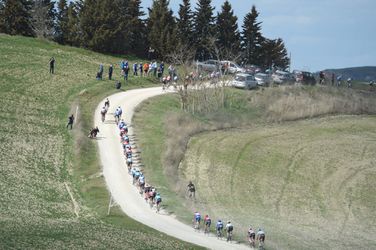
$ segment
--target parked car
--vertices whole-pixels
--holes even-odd
[[[253,75],[243,73],[239,73],[235,75],[234,79],[231,83],[231,87],[232,86],[236,88],[248,89],[257,88],[257,82],[254,77]]]
[[[297,83],[307,84],[314,85],[316,82],[316,80],[314,76],[311,72],[299,71],[298,70],[295,74],[295,79]]]
[[[227,69],[228,73],[232,74],[239,73],[245,73],[245,69],[240,66],[234,62],[230,61],[221,61],[221,65],[222,69],[226,67],[225,65],[227,64]]]
[[[282,70],[277,70],[272,74],[272,78],[273,82],[277,84],[281,84],[286,83],[293,82],[294,80],[292,76],[289,72],[281,71]]]
[[[268,86],[270,84],[271,80],[271,76],[269,74],[261,73],[257,73],[256,75],[255,73],[255,78],[259,86]]]
[[[208,61],[201,62],[197,62],[197,67],[199,71],[207,71],[211,72],[215,71],[219,71],[220,67],[220,61],[216,60],[206,60]]]

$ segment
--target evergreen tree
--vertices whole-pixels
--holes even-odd
[[[179,17],[177,19],[177,38],[180,45],[187,47],[193,44],[193,14],[191,8],[190,0],[183,0],[183,4],[180,4],[178,13]]]
[[[148,39],[150,48],[155,49],[155,57],[162,59],[166,57],[173,50],[176,45],[176,25],[172,10],[168,8],[169,2],[168,0],[154,0],[152,7],[149,11],[149,18],[147,22],[148,35]]]
[[[145,24],[141,18],[145,13],[141,9],[141,0],[134,0],[130,1],[128,10],[127,12],[129,20],[127,24],[129,26],[129,30],[128,37],[124,38],[128,41],[129,47],[125,50],[139,56],[145,56],[147,48],[147,37]]]
[[[79,10],[80,12],[79,2],[70,2],[70,3],[67,10],[67,20],[66,27],[67,33],[65,37],[65,43],[72,46],[77,46],[77,47],[81,45],[81,33],[79,23]]]
[[[4,24],[3,26],[4,8],[4,0],[0,0],[0,33],[5,33]]]
[[[3,0],[2,3],[0,21],[1,31],[8,34],[13,35],[35,36],[33,29],[31,13],[32,3],[30,0]]]
[[[262,50],[261,46],[264,39],[261,33],[261,22],[256,21],[259,15],[257,11],[255,6],[253,5],[250,13],[247,14],[244,19],[242,35],[242,47],[245,61],[249,64],[261,65],[262,60]]]
[[[33,6],[32,9],[32,13],[33,25],[34,31],[37,37],[52,38],[54,34],[55,30],[55,22],[56,12],[54,7],[55,3],[54,1],[48,0],[34,0]]]
[[[68,33],[67,27],[68,19],[68,10],[67,1],[65,0],[59,0],[58,5],[57,15],[57,19],[55,35],[55,39],[58,43],[63,44],[65,44],[67,39]]]
[[[261,66],[266,69],[269,68],[278,68],[283,70],[287,69],[290,63],[289,56],[288,58],[287,50],[282,39],[280,38],[279,38],[274,40],[270,39],[265,39],[265,40],[262,45],[262,59],[263,63],[259,66]]]
[[[214,38],[215,32],[215,28],[214,24],[215,18],[213,17],[213,13],[214,9],[211,5],[211,0],[198,0],[197,6],[195,10],[194,25],[194,38],[195,38],[194,42],[196,46],[196,58],[202,61],[211,58],[211,52],[213,46],[212,41]]]
[[[223,59],[231,59],[237,56],[240,51],[240,34],[238,30],[237,17],[235,16],[229,1],[225,1],[222,7],[222,11],[217,16],[216,26],[217,32],[217,44],[220,49],[223,53],[222,57],[229,57]]]

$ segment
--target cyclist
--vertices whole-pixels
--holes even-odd
[[[110,102],[108,98],[107,98],[104,104],[104,106],[106,107],[107,111],[110,106]]]
[[[256,237],[259,242],[259,247],[263,247],[265,239],[265,232],[260,228],[259,227]]]
[[[105,106],[103,108],[102,106],[101,113],[101,119],[103,123],[105,120],[105,116],[107,112],[107,110]]]
[[[206,234],[210,233],[211,220],[209,216],[210,215],[205,215],[204,219],[204,223],[205,227],[204,233],[208,233]]]
[[[142,194],[145,186],[145,177],[143,173],[141,172],[139,177],[138,179],[140,191],[140,194]]]
[[[124,130],[125,130],[125,129],[127,126],[123,119],[122,120],[118,122],[118,127],[121,131]],[[122,132],[124,133],[125,131]]]
[[[227,234],[227,241],[230,241],[231,243],[232,238],[233,226],[229,220],[225,227]]]
[[[347,87],[350,88],[352,87],[352,79],[350,76],[347,80]]]
[[[339,87],[341,85],[342,81],[342,75],[338,75],[340,76],[337,76],[337,87]]]
[[[219,219],[216,224],[217,237],[220,238],[222,237],[223,223],[223,222]]]
[[[251,225],[248,231],[248,239],[251,247],[254,248],[255,246],[255,232],[252,228]]]
[[[162,201],[162,199],[159,193],[157,193],[154,199],[155,201],[157,211],[156,212],[158,213],[160,209],[160,205]]]
[[[194,218],[195,226],[194,224],[195,229],[199,230],[200,223],[201,219],[201,215],[200,213],[196,211],[194,214]]]
[[[120,119],[122,114],[122,110],[120,106],[115,110],[115,121],[117,125]]]

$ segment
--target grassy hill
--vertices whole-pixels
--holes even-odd
[[[98,249],[183,249],[195,247],[167,236],[144,226],[123,215],[118,208],[113,208],[111,215],[107,217],[107,208],[109,197],[104,181],[98,174],[100,170],[96,153],[96,143],[86,137],[88,129],[92,126],[93,112],[99,101],[107,95],[115,92],[114,81],[96,81],[95,76],[99,63],[104,63],[107,71],[107,65],[118,63],[121,58],[103,55],[76,48],[60,46],[54,43],[29,38],[0,35],[0,156],[0,249],[81,249],[85,248]],[[139,79],[131,77],[124,89],[150,85],[155,81],[150,78]],[[65,129],[68,115],[75,112],[78,105],[77,123],[72,131]],[[49,75],[48,62],[53,55],[56,59],[56,75]],[[119,71],[117,67],[113,75],[119,80]]]
[[[179,218],[188,222],[195,209],[210,214],[213,219],[231,220],[235,225],[235,238],[245,240],[247,226],[261,227],[267,232],[267,249],[372,249],[376,247],[376,206],[376,195],[374,187],[376,180],[375,156],[376,144],[376,117],[375,92],[331,88],[324,86],[306,87],[293,87],[289,86],[252,91],[228,90],[225,108],[210,114],[192,115],[179,111],[179,102],[176,96],[162,96],[146,102],[139,110],[134,121],[137,125],[145,168],[152,173],[152,181],[163,188],[163,193],[168,196],[164,204]],[[197,187],[197,200],[191,200],[186,197],[185,190],[188,180],[193,180]]]
[[[342,75],[344,80],[350,77],[355,80],[368,82],[371,80],[375,81],[376,79],[376,66],[366,66],[364,67],[357,67],[338,69],[328,69],[324,71],[326,71],[335,73],[337,75]]]

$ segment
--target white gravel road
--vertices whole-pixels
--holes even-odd
[[[234,243],[228,243],[223,240],[219,240],[213,235],[209,236],[205,235],[201,232],[195,232],[191,226],[183,223],[168,215],[158,214],[142,199],[135,186],[132,185],[132,178],[128,173],[119,138],[119,132],[114,122],[113,114],[108,114],[104,123],[101,122],[100,111],[104,104],[104,99],[98,106],[95,112],[95,124],[100,130],[98,141],[100,158],[103,168],[103,174],[108,188],[113,198],[125,213],[132,218],[152,228],[184,241],[188,242],[212,249],[249,249],[247,246]],[[110,101],[110,106],[109,113],[113,113],[117,106],[121,106],[123,110],[123,118],[127,124],[130,124],[134,111],[135,107],[143,101],[151,97],[164,94],[161,87],[138,89],[119,93],[108,97]],[[130,126],[128,134],[133,135],[133,130]]]

